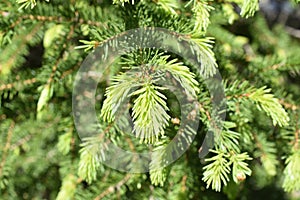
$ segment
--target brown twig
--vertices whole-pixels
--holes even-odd
[[[93,199],[95,200],[99,200],[112,193],[117,189],[118,189],[123,185],[131,178],[131,174],[127,174],[124,178],[114,185],[109,187],[105,190],[99,195],[95,198]]]
[[[265,157],[266,156],[266,152],[263,150],[263,146],[257,137],[258,136],[254,133],[253,132],[253,137],[257,148],[260,149],[261,153],[262,151],[262,157]]]
[[[294,67],[295,67],[299,65],[299,63],[295,64],[287,64],[283,62],[282,63],[278,63],[267,67],[263,69],[263,73],[264,72],[271,70],[277,70],[285,66],[286,67],[291,67],[289,68]]]
[[[284,100],[280,99],[279,102],[282,106],[288,109],[290,109],[294,111],[299,109],[300,107],[294,104],[285,102]],[[248,97],[251,95],[247,93],[244,94],[239,95],[227,96],[226,97],[227,99],[236,98],[241,98]]]
[[[75,64],[71,69],[67,70],[62,73],[61,79],[63,79],[70,74],[71,74],[77,69],[78,69],[81,64],[81,60]]]
[[[32,79],[28,79],[21,81],[12,83],[4,84],[0,86],[0,91],[4,90],[8,90],[12,88],[17,86],[18,85],[28,85],[36,83],[37,79],[35,78],[30,78]]]
[[[182,183],[181,187],[181,191],[184,192],[186,191],[186,187],[187,175],[184,175],[182,178],[181,184]]]
[[[27,135],[19,140],[18,141],[18,142],[12,145],[11,146],[11,150],[13,150],[20,146],[21,146],[30,140],[33,136],[33,134],[29,134],[31,135]]]
[[[249,97],[251,95],[249,93],[245,93],[240,95],[226,96],[226,99],[238,98],[238,99],[246,97]]]
[[[7,153],[10,148],[11,144],[11,140],[15,123],[13,120],[9,128],[7,135],[6,143],[4,147],[1,161],[0,166],[0,178],[2,175],[4,166],[6,161],[7,155]]]
[[[290,109],[294,111],[300,108],[299,107],[299,106],[296,105],[291,103],[288,103],[283,100],[279,100],[279,103],[283,106],[288,109]]]
[[[21,16],[9,26],[9,29],[11,29],[18,25],[19,24],[24,20],[28,19],[33,20],[44,22],[51,22],[66,23],[70,23],[75,22],[81,24],[85,24],[95,26],[103,26],[104,28],[108,28],[107,24],[90,20],[85,20],[81,18],[76,17],[78,16],[71,18],[67,18],[59,16],[52,16],[34,15],[23,15]],[[3,16],[8,16],[9,14],[8,12],[4,11],[0,11],[0,14]]]
[[[200,112],[201,111],[204,112],[206,116],[208,119],[209,120],[211,120],[211,116],[208,110],[205,110],[203,104],[202,105],[199,101],[198,103]]]

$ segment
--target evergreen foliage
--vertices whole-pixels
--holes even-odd
[[[300,189],[300,118],[300,81],[300,43],[299,39],[289,35],[282,23],[270,27],[259,10],[259,0],[234,0],[222,1],[200,0],[181,1],[169,0],[142,1],[126,0],[101,1],[69,0],[2,0],[0,6],[0,199],[198,199],[239,199],[264,198],[267,193],[269,199],[296,199]],[[72,114],[72,95],[76,73],[87,55],[125,31],[141,27],[160,27],[177,32],[180,39],[194,44],[199,54],[197,58],[202,67],[198,72],[193,64],[173,53],[155,49],[137,49],[115,60],[98,84],[95,107],[100,124],[99,133],[83,138],[78,137]],[[106,153],[109,149],[106,138],[114,144],[132,152],[152,151],[148,173],[132,173],[120,172],[101,164],[108,158]],[[215,74],[218,69],[221,73],[226,97],[226,117],[221,132],[211,132],[213,112],[210,93],[204,79]],[[187,97],[195,97],[200,116],[181,111],[177,97],[166,83],[170,83],[183,90]],[[192,135],[196,135],[192,145],[180,158],[170,165],[167,161],[176,150],[166,147],[180,130],[180,125],[187,127],[182,140],[178,139],[178,149],[191,141]],[[197,133],[180,117],[184,115],[200,123]],[[128,166],[143,166],[135,156],[127,161]],[[121,113],[128,109],[132,122],[128,121]],[[200,154],[205,154],[205,144],[210,152],[203,158]],[[295,8],[299,0],[293,0]]]

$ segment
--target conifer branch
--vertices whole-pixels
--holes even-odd
[[[168,12],[169,12],[174,15],[177,15],[178,14],[176,10],[179,8],[178,2],[175,0],[154,0],[155,3],[160,6]]]
[[[258,0],[243,0],[243,2],[240,15],[246,18],[251,17],[252,17],[259,8],[259,5]]]
[[[286,166],[283,173],[285,175],[282,186],[283,187],[285,191],[289,192],[294,191],[296,191],[300,189],[300,171],[299,167],[300,161],[300,150],[298,149],[294,151],[293,151],[291,155],[286,159]]]
[[[259,110],[263,110],[266,114],[272,118],[273,122],[274,125],[285,126],[287,126],[289,121],[289,117],[286,111],[285,111],[277,98],[275,98],[273,94],[270,94],[271,90],[272,89],[267,89],[266,87],[262,87],[258,89],[256,89],[253,87],[249,86],[247,81],[244,82],[240,84],[237,82],[232,83],[232,84],[227,90],[227,99],[234,98],[241,98],[241,99],[245,98],[256,104],[256,105]],[[232,94],[232,90],[236,90],[236,94]]]
[[[211,161],[211,163],[203,168],[206,171],[204,171],[202,180],[206,182],[207,183],[207,187],[208,189],[211,185],[213,187],[211,188],[217,191],[221,191],[221,188],[222,182],[225,186],[229,180],[228,174],[230,173],[229,163],[225,157],[224,153],[219,151],[215,151],[211,150],[213,152],[218,154],[208,159],[205,160],[207,161]]]
[[[39,31],[42,24],[38,23],[39,24],[34,25],[27,34],[22,35],[18,36],[15,36],[15,42],[19,45],[11,47],[14,48],[8,47],[1,53],[5,55],[6,55],[4,60],[1,60],[0,63],[0,74],[5,75],[10,73],[12,67],[14,67],[19,59],[18,60],[18,56],[22,55],[24,53],[24,49],[26,50],[27,43],[31,41],[37,32]],[[19,49],[19,51],[16,51],[16,49]]]
[[[205,34],[209,24],[210,24],[210,20],[209,19],[210,15],[210,11],[214,10],[214,7],[210,6],[207,0],[190,0],[190,2],[188,2],[188,6],[189,4],[193,4],[192,11],[194,13],[195,21],[194,32],[198,34]]]
[[[12,121],[7,133],[6,142],[4,147],[2,151],[2,156],[0,166],[0,177],[2,177],[2,172],[3,174],[4,167],[6,160],[8,152],[10,149],[11,145],[11,141],[14,127],[15,127],[15,123],[16,122]]]
[[[3,199],[24,197],[28,199],[51,198],[57,195],[57,200],[74,199],[105,199],[110,198],[129,199],[140,199],[148,195],[153,199],[192,199],[207,198],[214,198],[211,190],[205,190],[202,186],[218,191],[221,198],[240,199],[252,194],[253,189],[239,184],[253,174],[260,188],[281,184],[286,193],[300,190],[299,111],[298,99],[299,95],[298,76],[300,72],[298,34],[294,27],[276,26],[269,28],[269,22],[259,12],[252,20],[245,19],[254,16],[259,8],[259,0],[233,0],[229,1],[191,0],[184,2],[173,0],[162,0],[140,1],[128,0],[98,1],[70,0],[66,2],[39,0],[1,0],[0,5],[0,83],[0,129],[7,130],[7,134],[1,134],[0,191]],[[77,127],[73,127],[72,118],[71,94],[76,71],[87,54],[106,45],[118,51],[129,30],[144,27],[161,27],[171,31],[171,37],[177,41],[172,47],[183,44],[183,48],[175,49],[184,54],[180,55],[157,48],[138,49],[123,53],[104,74],[97,86],[96,105],[97,112],[95,121],[89,121],[89,116],[79,113],[78,117],[89,122],[84,128],[91,133],[88,137],[76,136]],[[213,100],[219,96],[211,96],[206,80],[217,74],[218,69],[224,81],[227,108],[226,119],[219,119],[224,128],[218,132],[211,131],[216,127]],[[129,172],[123,175],[115,170],[109,170],[105,165],[106,161],[116,164]],[[183,158],[169,165],[180,151],[185,148],[185,144],[190,144],[188,152]],[[129,156],[117,155],[112,146],[122,147],[135,155]],[[199,157],[208,156],[200,161],[194,157],[203,135],[206,146],[199,149]],[[129,174],[140,167],[150,171],[134,178]],[[163,39],[152,31],[148,36],[158,40]],[[200,126],[195,130],[191,125],[200,121]],[[110,50],[104,50],[104,57],[110,57]],[[180,99],[188,100],[182,109]],[[148,157],[138,156],[143,152],[150,153]],[[176,145],[168,147],[170,140]],[[146,158],[146,162],[140,162],[140,158]],[[132,129],[138,138],[133,138]],[[239,19],[238,11],[244,19]]]
[[[271,176],[275,176],[277,173],[276,167],[279,163],[276,157],[276,151],[275,144],[271,142],[267,141],[266,136],[253,133],[254,138],[256,146],[258,149],[259,150],[255,152],[255,157],[261,158],[260,159],[261,161],[263,166],[266,171],[267,174]]]

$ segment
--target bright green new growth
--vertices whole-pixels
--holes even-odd
[[[300,188],[299,184],[300,186],[299,166],[300,162],[299,159],[300,155],[300,151],[298,150],[292,153],[292,154],[286,161],[287,166],[286,167],[284,171],[284,175],[285,175],[283,183],[283,188],[287,191],[299,190]]]
[[[270,28],[260,13],[258,0],[233,0],[222,2],[203,0],[179,1],[172,0],[140,1],[119,0],[109,1],[96,1],[74,0],[64,1],[6,0],[0,2],[0,125],[2,131],[0,142],[0,196],[4,199],[144,199],[241,199],[264,196],[259,192],[266,191],[281,199],[291,198],[300,188],[299,103],[300,42],[287,34],[283,25],[275,25]],[[121,56],[104,72],[105,78],[100,80],[95,98],[97,115],[100,124],[99,133],[80,139],[72,118],[72,92],[76,73],[87,55],[122,32],[139,27],[160,27],[178,32],[178,39],[190,42],[191,52],[198,48],[197,59],[202,67],[197,70],[193,63],[173,53],[155,49],[137,49]],[[197,134],[190,148],[175,162],[167,166],[172,149],[165,148],[177,133],[184,117],[176,96],[172,92],[171,85],[196,100],[199,106],[199,113]],[[149,163],[139,163],[138,159],[127,160],[126,167],[147,165],[150,173],[136,174],[120,172],[103,165],[102,161],[112,159],[105,154],[109,146],[107,141],[123,149],[136,153],[146,151],[152,151]],[[208,135],[209,141],[201,146],[206,134],[214,128],[211,96],[205,83],[205,79],[213,76],[218,69],[222,75],[226,101],[226,114],[222,131]],[[188,133],[185,138],[178,142],[178,148],[184,145],[184,141],[191,141]],[[207,146],[209,153],[205,158],[199,158]],[[132,124],[122,118],[126,112],[131,118]],[[40,62],[31,62],[34,54]],[[240,7],[240,13],[235,12],[236,5]],[[189,133],[193,132],[187,123]]]
[[[243,1],[243,2],[241,10],[241,14],[242,16],[247,18],[253,16],[255,12],[259,9],[259,5],[258,0],[247,0]]]
[[[159,136],[164,135],[164,130],[170,118],[171,117],[167,114],[168,108],[165,101],[166,97],[161,93],[160,94],[159,89],[163,89],[148,83],[145,83],[142,88],[138,90],[131,94],[133,96],[138,95],[138,97],[134,100],[134,104],[132,110],[133,110],[132,114],[134,122],[134,128],[133,130],[138,138],[140,138],[140,142],[151,143],[157,141]]]

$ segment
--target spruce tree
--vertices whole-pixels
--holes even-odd
[[[62,1],[54,0],[2,0],[0,4],[0,138],[0,199],[153,199],[276,199],[298,199],[300,189],[300,147],[299,143],[300,125],[300,94],[299,90],[300,58],[299,29],[268,21],[259,10],[261,6],[273,6],[271,1],[259,4],[258,0],[234,0],[222,1],[200,0],[181,1],[169,0],[142,1],[126,0],[101,1],[71,0]],[[285,4],[291,10],[296,9],[299,0],[295,0]]]

